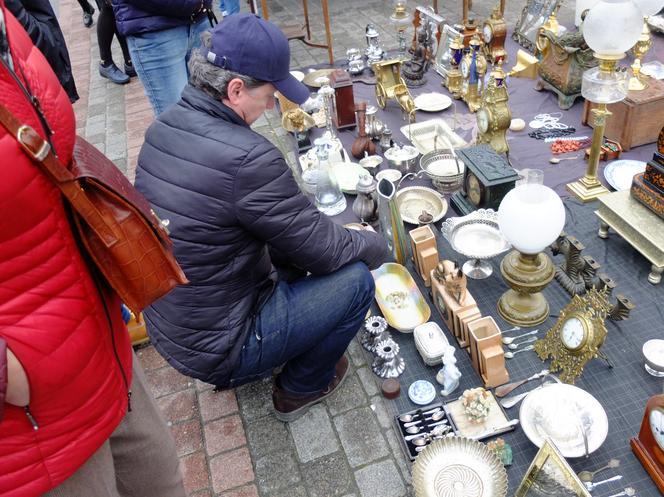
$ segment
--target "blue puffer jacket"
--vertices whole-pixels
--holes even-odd
[[[148,130],[139,156],[136,186],[152,204],[158,216],[168,220],[175,255],[191,284],[175,289],[144,312],[152,343],[171,365],[185,374],[222,387],[227,386],[253,317],[271,293],[277,278],[270,251],[287,258],[287,262],[314,274],[328,274],[351,262],[363,261],[372,269],[381,264],[387,255],[385,240],[375,233],[353,231],[336,224],[318,211],[300,191],[281,153],[265,138],[253,131],[234,111],[197,89],[187,85],[180,101],[161,114]],[[334,305],[332,294],[329,305]]]
[[[112,0],[118,30],[125,36],[162,30],[192,23],[192,16],[200,10],[202,5],[210,9],[212,0]]]

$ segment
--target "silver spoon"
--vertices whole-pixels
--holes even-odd
[[[441,410],[436,412],[434,412],[430,417],[426,417],[423,419],[429,421],[433,421],[435,422],[440,420],[445,416],[445,412]],[[407,422],[402,425],[406,428],[417,424],[422,423],[423,420],[417,420],[415,421]]]
[[[412,425],[405,429],[407,433],[414,434],[421,432],[422,426]],[[448,420],[443,420],[429,425],[429,427],[433,426],[437,426],[443,424],[443,425],[448,424]]]
[[[625,496],[630,497],[634,496],[636,493],[635,489],[631,487],[626,487],[624,490],[618,493],[611,495],[607,497],[621,497]]]
[[[589,471],[585,470],[578,473],[579,478],[583,481],[587,482],[591,482],[596,474],[607,469],[615,468],[619,467],[620,463],[619,459],[611,459],[607,464],[594,471]]]
[[[557,164],[564,160],[572,160],[577,159],[579,158],[578,154],[577,156],[568,157],[564,158],[552,157],[549,159],[549,162],[553,164]]]
[[[539,337],[532,337],[517,343],[510,343],[508,346],[509,349],[514,350],[518,349],[521,345],[523,345],[527,343],[531,343],[539,339],[537,338]]]
[[[423,436],[427,436],[429,432],[419,433],[420,429],[419,431],[415,433],[410,435],[405,436],[404,439],[406,441],[410,441],[418,438]],[[435,426],[443,424],[447,424],[447,420],[443,420],[445,421],[441,421],[435,425],[431,425],[431,426]]]
[[[538,329],[513,337],[504,337],[502,340],[503,344],[509,345],[511,343],[518,339],[538,333],[539,329]]]
[[[510,329],[505,330],[501,330],[501,333],[507,333],[515,331],[517,331],[521,330],[521,327],[517,326],[514,327]]]
[[[404,414],[399,417],[399,420],[403,422],[409,422],[414,420],[415,418],[420,416],[420,412],[415,414]],[[438,408],[431,409],[427,411],[422,412],[421,415],[425,415],[434,413],[441,410],[441,407],[436,407]]]
[[[512,359],[515,355],[529,350],[533,350],[535,346],[531,345],[529,345],[521,349],[514,351],[508,351],[504,353],[505,358],[510,359]]]
[[[596,483],[588,482],[584,482],[584,485],[588,491],[592,491],[593,490],[597,487],[604,484],[615,481],[621,480],[623,476],[621,475],[616,475],[616,476],[600,481]]]

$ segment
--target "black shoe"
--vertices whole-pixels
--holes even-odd
[[[133,64],[129,64],[125,63],[124,66],[124,72],[128,77],[132,78],[137,76],[137,74],[134,68]]]
[[[104,66],[100,64],[99,68],[99,72],[101,76],[108,79],[116,84],[127,84],[130,80],[129,76],[124,73],[112,62],[109,66]]]
[[[90,12],[83,12],[83,22],[85,27],[90,28],[93,24],[93,15],[95,11],[95,10],[91,5],[90,8]]]

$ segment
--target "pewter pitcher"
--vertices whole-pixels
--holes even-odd
[[[378,183],[377,191],[378,195],[379,213],[379,218],[381,230],[387,241],[388,247],[392,252],[396,262],[404,266],[410,255],[410,248],[407,240],[403,223],[396,200],[396,195],[397,187],[390,181],[384,178]]]

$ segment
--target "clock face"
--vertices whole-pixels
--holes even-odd
[[[488,44],[490,43],[493,37],[493,30],[490,24],[486,23],[488,24],[484,24],[483,29],[483,38],[485,43]]]
[[[461,62],[461,71],[464,78],[468,78],[469,77],[470,67],[470,60],[467,58],[463,58]]]
[[[485,133],[489,130],[490,116],[488,110],[484,108],[478,110],[476,116],[477,118],[478,128],[481,133]]]
[[[649,422],[651,431],[656,442],[660,449],[660,450],[664,451],[664,410],[656,407],[651,410],[649,417]]]
[[[567,319],[563,325],[561,331],[561,339],[565,347],[571,350],[578,350],[584,342],[586,330],[582,321],[576,317],[572,317]]]
[[[481,190],[480,186],[479,181],[475,175],[471,173],[468,173],[466,189],[467,195],[469,199],[476,207],[480,205],[481,199]]]

